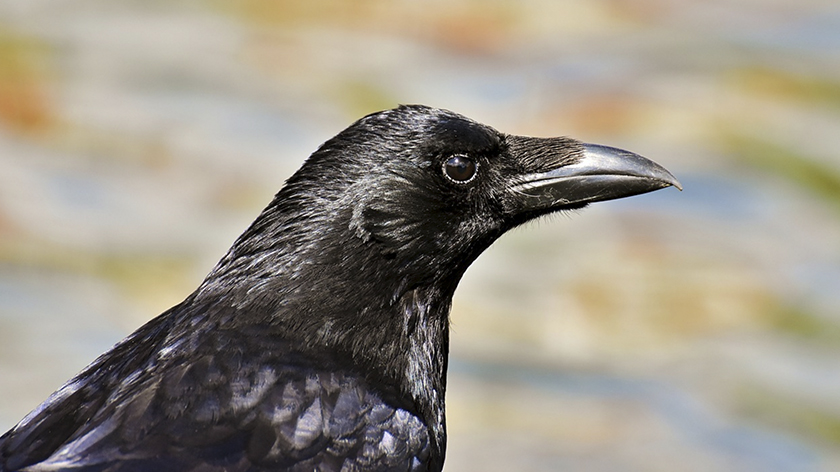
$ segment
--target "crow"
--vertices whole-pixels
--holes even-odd
[[[0,438],[0,471],[203,471],[441,471],[446,445],[444,402],[447,369],[449,311],[456,286],[468,266],[503,233],[527,221],[553,212],[582,208],[589,203],[634,195],[681,184],[666,169],[634,153],[562,137],[540,138],[509,135],[446,110],[411,104],[365,116],[319,147],[288,181],[193,293],[100,356]]]

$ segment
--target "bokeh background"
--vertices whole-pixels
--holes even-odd
[[[102,351],[190,293],[285,180],[317,146],[362,115],[402,103],[420,103],[451,109],[507,132],[542,136],[563,135],[629,149],[661,162],[681,179],[685,192],[669,189],[542,220],[505,236],[469,269],[454,300],[448,417],[450,441],[446,471],[571,470],[598,471],[840,471],[840,5],[836,0],[544,0],[325,1],[301,0],[0,0],[0,430],[5,431]]]

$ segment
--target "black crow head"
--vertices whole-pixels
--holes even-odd
[[[588,203],[638,194],[679,184],[666,169],[633,153],[602,146],[584,144],[569,138],[536,138],[507,135],[452,112],[421,106],[404,106],[366,116],[321,146],[289,181],[248,232],[242,236],[214,274],[219,277],[230,271],[260,285],[278,277],[284,281],[319,272],[328,277],[329,293],[335,293],[335,284],[342,275],[354,281],[354,288],[365,281],[376,282],[376,294],[385,301],[397,300],[405,291],[424,284],[455,284],[469,264],[500,235],[514,226],[547,213],[584,207]],[[251,287],[250,296],[260,297],[259,289]],[[241,277],[235,288],[241,289]]]
[[[567,138],[534,138],[508,135],[451,112],[422,106],[404,106],[366,116],[322,145],[288,181],[265,211],[239,239],[194,295],[231,308],[220,324],[263,326],[304,352],[330,351],[352,368],[374,373],[372,382],[393,387],[395,396],[409,398],[426,418],[442,427],[443,398],[448,344],[448,313],[454,289],[469,264],[504,232],[521,223],[552,212],[580,208],[589,203],[628,196],[680,184],[667,170],[648,160],[626,151],[583,143]]]

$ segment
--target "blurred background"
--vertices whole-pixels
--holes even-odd
[[[457,292],[452,315],[452,350],[448,407],[450,441],[446,471],[787,471],[840,470],[840,4],[834,0],[711,0],[702,2],[651,0],[408,1],[218,0],[0,0],[0,432],[5,431],[101,352],[190,293],[287,178],[316,147],[364,114],[404,103],[420,103],[450,109],[510,133],[543,136],[563,135],[633,150],[666,166],[681,179],[686,191],[665,190],[546,219],[506,235],[470,268]]]

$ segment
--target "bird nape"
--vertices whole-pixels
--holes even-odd
[[[532,138],[505,134],[452,112],[421,106],[404,106],[366,116],[322,145],[298,170],[194,292],[181,303],[147,323],[83,370],[0,438],[0,471],[350,471],[373,470],[439,471],[443,465],[446,442],[444,406],[449,336],[449,311],[454,290],[467,267],[505,231],[541,215],[679,185],[674,176],[655,163],[630,152],[563,138]]]

